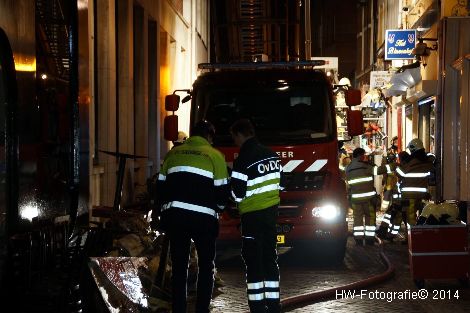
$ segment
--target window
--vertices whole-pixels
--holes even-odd
[[[327,139],[333,134],[330,107],[327,89],[323,84],[296,83],[287,85],[273,85],[269,84],[248,86],[231,86],[216,88],[212,86],[199,91],[196,104],[202,108],[196,118],[198,120],[204,117],[213,123],[217,131],[214,141],[216,145],[232,145],[229,127],[234,121],[240,118],[249,118],[254,124],[257,130],[257,136],[263,143],[272,145],[293,144],[307,144]]]

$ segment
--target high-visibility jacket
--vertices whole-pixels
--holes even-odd
[[[392,172],[393,173],[388,173],[386,178],[385,183],[384,189],[387,190],[393,190],[396,188],[396,184],[398,181],[398,179],[396,175]]]
[[[388,164],[380,166],[373,166],[365,162],[361,162],[359,158],[354,158],[351,162],[346,169],[346,181],[348,185],[351,198],[352,201],[362,201],[371,199],[377,195],[376,190],[374,184],[374,176],[383,174],[387,172],[392,172],[392,167]]]
[[[412,153],[410,160],[404,164],[397,167],[396,172],[400,179],[400,190],[402,198],[407,199],[422,199],[429,196],[429,179],[433,170],[433,162],[431,157],[413,155]],[[422,154],[424,154],[423,150]]]
[[[158,179],[159,186],[158,190],[161,197],[162,211],[174,208],[178,208],[210,215],[218,218],[217,212],[221,212],[225,206],[229,196],[227,166],[223,154],[211,146],[205,138],[198,136],[192,136],[185,141],[185,143],[170,150],[166,156],[160,173]]]
[[[261,210],[279,204],[280,200],[279,194],[281,171],[282,169],[278,155],[269,148],[262,145],[254,138],[250,138],[244,142],[240,149],[238,158],[234,160],[231,180],[232,196],[237,203],[240,214]]]
[[[384,177],[385,182],[382,203],[382,209],[387,209],[389,206],[392,199],[393,195],[397,193],[397,185],[398,179],[396,175],[392,172],[393,173],[387,173],[386,177]]]

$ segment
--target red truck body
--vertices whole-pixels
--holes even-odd
[[[330,248],[336,258],[343,259],[347,235],[346,213],[348,208],[345,182],[341,179],[338,164],[338,145],[333,95],[331,83],[323,72],[311,69],[273,69],[259,68],[255,70],[221,70],[201,74],[193,85],[192,99],[191,123],[205,118],[216,126],[214,146],[224,153],[229,168],[238,154],[238,149],[231,140],[229,127],[237,118],[248,118],[253,121],[259,141],[269,146],[280,156],[283,169],[281,198],[278,221],[278,243],[290,246],[318,243]],[[240,223],[238,212],[234,204],[228,207],[220,218],[219,246],[241,244]]]

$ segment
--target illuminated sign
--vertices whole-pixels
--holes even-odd
[[[385,60],[410,59],[414,59],[414,54],[413,56],[412,51],[415,46],[416,42],[416,30],[386,30],[385,43]]]

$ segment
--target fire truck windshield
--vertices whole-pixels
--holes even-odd
[[[251,86],[228,87],[222,88],[201,88],[196,95],[196,109],[193,116],[196,120],[205,119],[213,123],[216,129],[216,137],[213,142],[217,146],[229,146],[233,144],[229,131],[231,124],[239,118],[248,118],[255,124],[257,138],[266,145],[306,144],[325,141],[331,139],[333,132],[330,104],[328,92],[324,84],[310,84],[300,85],[297,81],[295,85],[284,83],[278,83],[273,86],[256,84]]]

